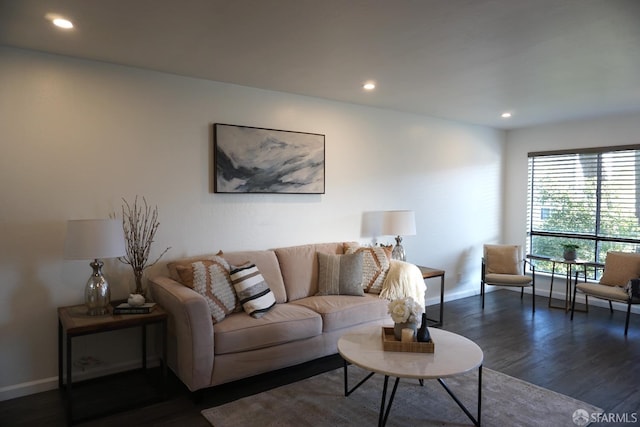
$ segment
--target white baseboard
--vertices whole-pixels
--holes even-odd
[[[38,380],[7,386],[0,388],[0,401],[8,400],[54,389],[58,387],[58,376]]]
[[[4,401],[37,393],[53,390],[58,388],[58,376],[2,387],[0,389],[0,401]],[[86,380],[136,369],[141,368],[141,363],[139,359],[138,360],[109,365],[103,365],[93,368],[89,368],[81,372],[73,371],[73,382]],[[149,358],[147,364],[148,368],[161,365],[159,357]]]
[[[445,294],[444,299],[445,302],[451,301],[472,296],[480,294],[473,290],[463,290],[465,291],[450,292]],[[440,295],[432,297],[426,299],[427,306],[434,305],[438,305],[440,302]]]

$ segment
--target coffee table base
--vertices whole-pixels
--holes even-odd
[[[482,369],[482,364],[478,368],[478,387],[477,420],[467,408],[451,390],[441,378],[437,378],[437,380],[472,422],[476,426],[480,427],[481,423]],[[396,377],[394,383],[388,402],[387,399],[388,384],[390,376],[385,375],[379,415],[378,427],[385,426],[391,409],[400,378]],[[348,362],[344,359],[344,393],[346,398],[374,375],[374,371],[370,373],[350,390],[348,386]],[[420,385],[423,386],[423,379],[419,379]]]

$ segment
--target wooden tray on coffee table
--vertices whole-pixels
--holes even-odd
[[[397,340],[394,334],[394,327],[382,327],[382,335],[383,349],[384,351],[407,352],[430,353],[434,353],[435,347],[433,340],[426,342],[419,342],[415,341],[411,342],[404,342]]]

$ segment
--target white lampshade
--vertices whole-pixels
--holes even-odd
[[[361,228],[361,237],[371,237],[375,238],[382,235],[382,231],[383,211],[369,211],[362,213]]]
[[[120,220],[110,219],[90,219],[86,220],[69,220],[67,224],[67,230],[64,254],[65,259],[72,259],[79,260],[113,258],[123,256],[126,254],[123,228]]]
[[[382,235],[405,236],[415,235],[416,233],[415,215],[414,211],[404,210],[399,210],[395,211],[387,211],[383,213],[382,230]]]

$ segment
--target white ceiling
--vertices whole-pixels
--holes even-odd
[[[640,0],[0,0],[0,44],[150,69],[194,77],[433,116],[506,129],[581,118],[640,111]],[[67,32],[55,28],[44,18],[47,13],[56,13],[72,19],[76,28]],[[364,92],[361,87],[366,80],[376,80],[378,87],[374,92]],[[512,111],[513,117],[507,120],[500,117],[503,111]]]

